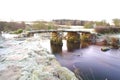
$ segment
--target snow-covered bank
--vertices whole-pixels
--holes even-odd
[[[0,49],[0,80],[78,80],[75,76],[73,72],[72,72],[66,68],[61,66],[56,59],[54,55],[49,52],[45,49],[40,46],[41,42],[39,38],[38,39],[34,38],[29,38],[25,39],[10,39],[3,42],[0,46],[3,46]]]

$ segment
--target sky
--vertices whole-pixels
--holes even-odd
[[[120,18],[120,5],[119,0],[0,0],[0,20],[11,21],[26,21],[41,20],[45,20],[62,19],[70,19],[87,20],[105,20],[109,21],[113,19],[114,18]]]

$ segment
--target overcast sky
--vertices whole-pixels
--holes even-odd
[[[0,0],[0,20],[4,20],[11,21],[11,20],[16,21],[16,20],[18,21],[25,20],[23,21],[40,20],[44,20],[61,19],[71,19],[88,20],[101,20],[105,19],[106,20],[110,20],[114,18],[120,18],[120,1],[118,0]]]

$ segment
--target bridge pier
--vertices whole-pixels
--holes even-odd
[[[80,43],[74,43],[67,41],[67,51],[71,52],[75,50],[80,48]]]
[[[51,50],[53,54],[63,53],[62,52],[62,45],[57,45],[51,44]]]
[[[76,32],[68,32],[66,37],[67,43],[67,50],[70,51],[70,52],[80,48],[80,34]]]
[[[89,33],[82,33],[80,39],[81,41],[80,48],[83,48],[88,47],[91,43],[91,34]]]
[[[80,43],[80,34],[79,34],[76,32],[68,32],[66,38],[67,41],[73,43]]]
[[[90,42],[90,38],[91,34],[89,33],[82,33],[80,39],[82,42]]]
[[[53,32],[52,32],[51,36],[50,43],[56,45],[63,45],[62,41],[62,37],[59,32],[55,31]]]

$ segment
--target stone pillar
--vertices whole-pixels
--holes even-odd
[[[62,52],[62,45],[59,45],[51,44],[51,50],[53,54],[61,54]]]
[[[84,48],[89,46],[91,43],[91,39],[90,38],[91,34],[89,33],[82,33],[80,39],[81,41],[80,48]]]
[[[60,35],[61,34],[56,31],[54,31],[53,33],[52,31],[50,42],[52,43],[50,44],[59,45],[63,45],[62,40],[62,36]]]
[[[80,34],[79,34],[76,32],[69,32],[68,31],[67,36],[66,38],[68,42],[75,43],[80,43]]]
[[[76,32],[68,32],[66,37],[67,43],[67,49],[70,53],[71,52],[75,50],[80,48],[80,34],[79,34]]]
[[[91,34],[89,33],[82,33],[81,36],[80,40],[83,42],[90,42],[90,38]]]
[[[67,51],[71,52],[75,50],[80,48],[80,43],[74,43],[67,41]]]

